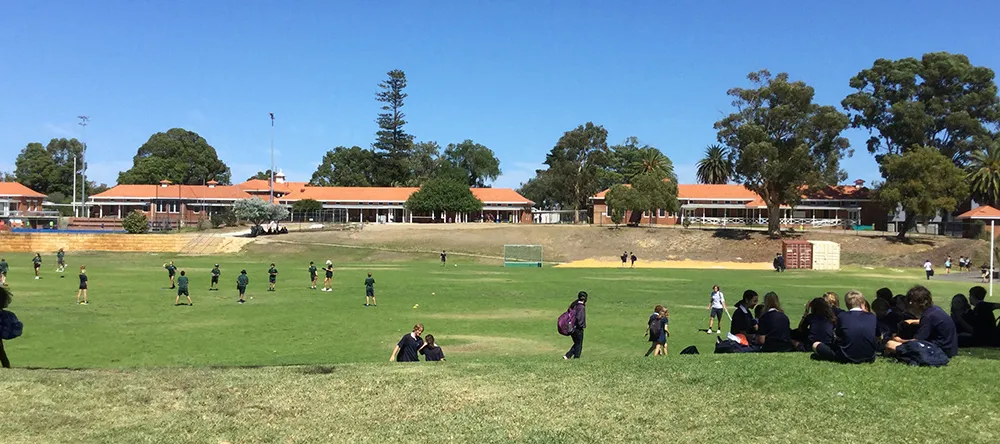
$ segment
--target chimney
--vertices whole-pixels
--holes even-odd
[[[160,182],[160,186],[163,188],[169,187],[168,186],[172,183],[168,180],[162,180]]]
[[[275,177],[275,182],[280,184],[285,183],[285,179],[286,177],[280,169],[279,170],[276,175],[275,173],[274,179]]]
[[[861,179],[858,179],[854,181],[855,186],[856,186],[859,188],[863,188],[865,183],[865,181]]]
[[[218,184],[218,182],[213,180],[211,180],[206,183],[209,189],[210,188],[215,188]]]

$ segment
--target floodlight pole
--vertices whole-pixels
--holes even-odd
[[[270,153],[271,163],[269,178],[269,202],[273,204],[274,200],[274,179],[275,175],[274,168],[275,168],[274,161],[274,112],[270,113],[271,123]]]
[[[84,139],[81,159],[83,163],[82,168],[81,199],[81,205],[84,214],[83,217],[89,217],[89,213],[87,212],[86,197],[86,172],[87,168],[86,159],[86,153],[87,145]],[[77,117],[80,120],[79,125],[83,127],[84,133],[83,137],[85,140],[85,130],[89,122],[89,117],[81,115]],[[74,177],[76,173],[74,169]]]

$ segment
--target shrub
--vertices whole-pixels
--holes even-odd
[[[214,228],[219,228],[223,225],[225,225],[225,220],[223,214],[216,213],[216,214],[211,215],[209,221],[213,229]]]
[[[149,222],[147,216],[142,212],[137,210],[130,213],[124,218],[122,224],[124,229],[131,234],[139,234],[149,232]]]

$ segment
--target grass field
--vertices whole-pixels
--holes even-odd
[[[514,269],[458,262],[441,268],[433,256],[409,256],[365,264],[366,251],[326,249],[272,257],[257,253],[216,258],[115,254],[71,255],[65,279],[53,272],[54,258],[47,258],[41,281],[32,280],[28,255],[7,255],[12,267],[8,280],[16,299],[11,307],[26,325],[23,337],[5,343],[15,370],[0,372],[1,404],[3,442],[455,442],[634,442],[642,440],[677,442],[750,439],[777,442],[996,442],[1000,433],[1000,397],[995,380],[1000,354],[993,350],[965,350],[944,369],[922,369],[881,361],[873,365],[848,366],[811,362],[806,354],[762,355],[711,355],[715,336],[705,334],[707,296],[713,283],[721,285],[732,305],[745,288],[777,292],[794,322],[806,301],[826,290],[859,289],[869,296],[884,285],[900,293],[922,280],[919,272],[857,269],[835,273],[690,270]],[[565,363],[561,358],[571,342],[555,332],[555,319],[581,289],[591,293],[583,360]],[[418,321],[443,347],[449,362],[410,364],[386,363],[394,343]],[[664,359],[641,358],[649,343],[642,336],[649,311],[658,302],[670,307],[670,356]],[[176,306],[162,264],[170,259],[190,274],[194,307]],[[330,258],[337,264],[333,294],[309,290],[306,269],[310,260],[320,263]],[[91,306],[74,305],[79,262],[88,264]],[[940,306],[969,285],[931,281],[928,285]],[[251,302],[236,304],[235,277],[243,267],[249,271]],[[363,308],[366,272],[375,274],[379,308]],[[222,291],[208,293],[209,271],[215,262],[222,265]],[[272,260],[280,271],[277,293],[266,292],[266,270]],[[702,356],[676,355],[686,345],[698,345]]]

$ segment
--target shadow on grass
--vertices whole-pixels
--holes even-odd
[[[752,232],[747,230],[727,229],[718,229],[713,232],[712,237],[721,239],[732,240],[748,240],[751,238]]]
[[[906,237],[902,239],[897,236],[885,236],[879,238],[891,244],[912,245],[936,246],[932,240],[920,238],[916,238]]]

